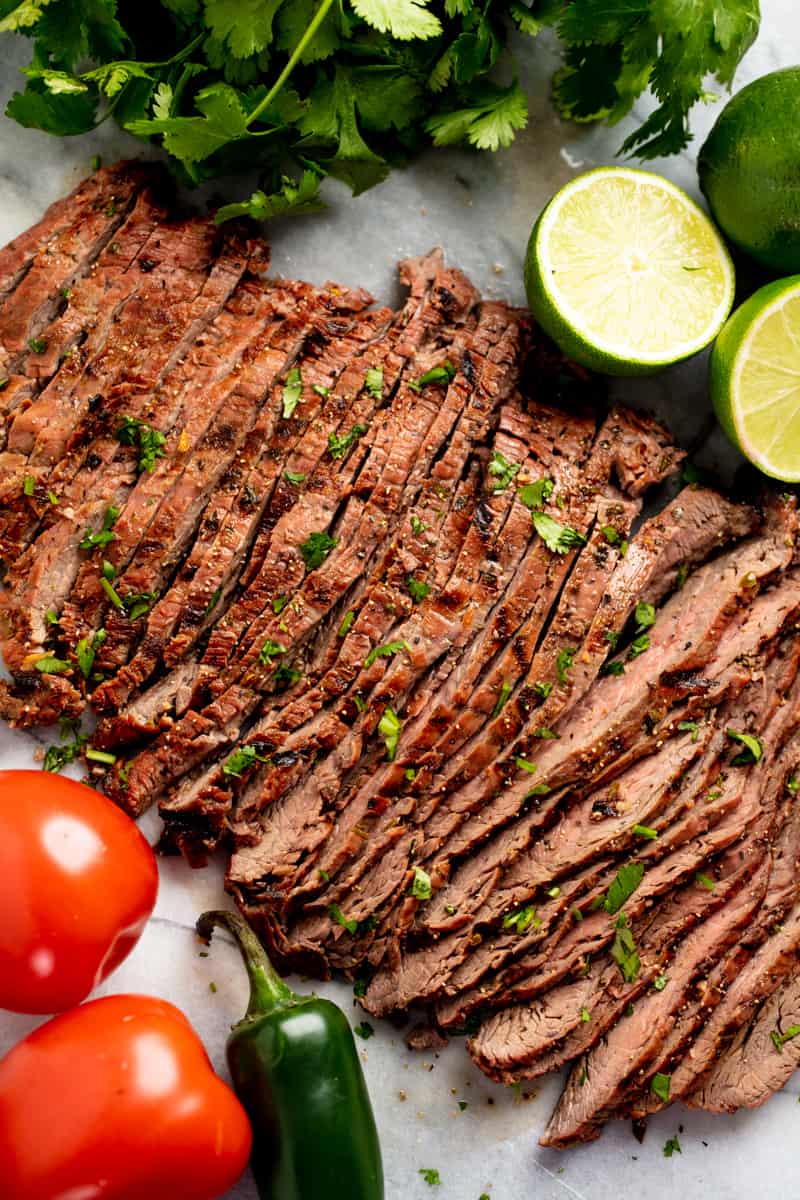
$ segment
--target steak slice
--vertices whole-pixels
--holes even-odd
[[[800,1022],[800,979],[796,963],[789,970],[788,978],[778,986],[772,995],[758,1006],[751,1020],[739,1030],[729,1048],[718,1058],[698,1089],[683,1100],[688,1106],[716,1113],[733,1112],[741,1108],[756,1108],[781,1089],[800,1064],[800,1045],[792,1032]]]
[[[146,188],[161,187],[164,181],[162,170],[154,165],[129,162],[102,169],[83,182],[67,197],[52,204],[39,222],[0,251],[0,369],[7,373],[19,370],[26,359],[30,360],[30,372],[36,378],[38,361],[47,348],[33,346],[65,303],[65,296],[88,271],[124,221],[140,193]]]

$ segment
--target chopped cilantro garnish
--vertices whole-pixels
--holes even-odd
[[[670,1074],[664,1074],[659,1072],[654,1075],[651,1081],[650,1088],[651,1092],[661,1101],[665,1104],[669,1102],[671,1078]]]
[[[367,368],[365,379],[365,387],[370,396],[378,400],[382,399],[383,387],[383,367]]]
[[[770,1035],[773,1044],[778,1052],[782,1052],[782,1049],[785,1043],[797,1037],[800,1033],[800,1025],[795,1024],[789,1027],[784,1034],[777,1030],[773,1030]]]
[[[358,922],[354,919],[349,919],[345,917],[338,905],[334,903],[328,906],[328,913],[332,920],[343,928],[353,936],[358,930]]]
[[[787,780],[786,785],[787,790],[793,795],[796,795],[800,789],[800,778],[793,776]]]
[[[290,602],[289,595],[281,594],[272,599],[272,609],[275,615],[279,615],[287,606]]]
[[[655,624],[656,616],[656,611],[654,605],[644,602],[640,602],[636,606],[634,614],[638,632],[643,632]]]
[[[123,417],[115,432],[115,436],[122,445],[138,447],[138,472],[154,472],[156,460],[165,457],[164,447],[166,443],[166,436],[145,422],[137,418]]]
[[[533,690],[540,696],[542,700],[546,700],[550,695],[553,689],[554,685],[552,682],[540,682],[542,681],[534,683]]]
[[[353,1027],[353,1033],[364,1040],[367,1040],[373,1036],[375,1031],[372,1025],[367,1021],[363,1021],[359,1024]]]
[[[650,637],[646,632],[638,636],[633,640],[628,649],[627,656],[628,660],[632,660],[644,653],[650,649]]]
[[[644,866],[639,863],[631,863],[621,866],[610,886],[604,900],[604,907],[607,912],[612,915],[616,914],[639,886],[644,875]]]
[[[654,990],[660,992],[666,988],[668,981],[668,977],[662,973],[654,979],[653,984]]]
[[[616,920],[614,937],[611,948],[611,956],[618,966],[625,982],[633,982],[637,978],[640,966],[640,959],[636,949],[632,933],[628,925],[626,913],[621,912]]]
[[[43,770],[52,773],[58,773],[67,765],[73,762],[80,753],[84,745],[88,742],[89,734],[81,731],[73,720],[66,718],[62,718],[60,723],[61,727],[60,738],[61,744],[50,746],[46,752],[43,762]],[[68,740],[71,733],[72,741]]]
[[[532,483],[525,485],[519,489],[518,496],[521,502],[531,510],[540,510],[549,499],[554,489],[554,482],[548,478],[543,478]]]
[[[400,640],[377,646],[370,650],[364,661],[364,668],[369,668],[379,658],[391,657],[405,650],[410,652],[410,648],[407,642]]]
[[[136,620],[148,612],[157,597],[155,593],[145,592],[132,592],[126,594],[122,599],[123,610],[130,621]]]
[[[47,348],[47,340],[42,338],[30,338],[28,343],[29,347],[34,354],[43,354]]]
[[[264,643],[259,651],[258,660],[260,664],[267,666],[272,666],[272,661],[275,657],[286,653],[286,647],[268,638]]]
[[[558,898],[561,893],[561,889],[559,885],[554,885],[546,890],[546,894],[549,898],[554,899]]]
[[[616,649],[620,639],[620,634],[617,632],[610,629],[604,632],[604,640],[610,645],[612,649]]]
[[[97,749],[91,746],[87,746],[85,753],[86,759],[104,765],[110,766],[117,762],[117,757],[115,754]]]
[[[415,898],[421,900],[430,900],[432,893],[431,877],[421,867],[416,866],[413,880],[410,891],[410,895]]]
[[[515,756],[514,760],[515,764],[519,769],[534,775],[537,770],[536,764],[531,762],[520,756]]]
[[[521,935],[531,926],[538,928],[542,922],[537,918],[534,906],[526,906],[507,914],[503,917],[502,924],[503,929],[513,929],[516,933]]]
[[[332,432],[328,436],[328,449],[332,458],[337,459],[344,457],[347,452],[360,437],[367,432],[367,426],[362,424],[354,424],[347,434],[340,436]]]
[[[676,587],[678,591],[683,590],[684,587],[689,574],[689,568],[688,564],[684,562],[678,568],[676,576]]]
[[[764,746],[761,739],[753,735],[738,732],[727,728],[726,733],[729,738],[739,743],[745,748],[730,761],[732,766],[745,766],[760,762],[764,752]]]
[[[410,524],[413,532],[418,535],[422,533],[426,528],[426,527],[422,520],[413,513],[410,518]]]
[[[677,1136],[669,1138],[664,1144],[662,1152],[665,1158],[671,1158],[674,1153],[682,1154],[682,1150]]]
[[[417,772],[415,768],[411,767],[405,769],[404,774],[405,779],[409,782],[413,782],[416,778]]]
[[[307,477],[306,473],[300,472],[296,472],[285,470],[284,472],[284,476],[288,482],[294,486],[298,486],[305,482]]]
[[[88,550],[98,547],[103,547],[116,538],[113,529],[120,511],[116,506],[109,506],[105,512],[101,529],[97,533],[88,528],[78,545],[79,549]]]
[[[530,736],[538,739],[549,740],[557,740],[560,736],[548,727],[542,727],[531,732]]]
[[[488,467],[488,473],[495,480],[492,490],[496,493],[503,492],[511,483],[520,470],[522,465],[508,461],[498,450],[493,450]]]
[[[565,685],[567,681],[567,672],[572,668],[574,659],[577,649],[573,648],[565,648],[557,655],[556,666],[558,680],[561,685]]]
[[[432,385],[447,386],[451,380],[455,377],[456,369],[448,359],[442,364],[433,368],[421,376],[415,381],[409,381],[408,387],[419,393],[425,386]]]
[[[591,1014],[586,1007],[582,1007],[580,1011],[580,1017],[581,1023],[589,1023],[591,1020]]]
[[[513,689],[511,683],[504,679],[497,700],[492,713],[492,719],[496,719],[501,713]]]
[[[351,609],[345,613],[336,635],[340,638],[344,638],[348,633],[354,624],[356,617],[355,611]]]
[[[428,584],[422,581],[418,580],[412,576],[408,576],[406,580],[406,587],[414,603],[421,603],[430,593],[432,589]]]
[[[583,546],[586,542],[586,537],[572,527],[561,524],[545,513],[540,511],[532,511],[532,518],[533,524],[536,531],[551,552],[565,555],[571,548]]]
[[[296,367],[288,371],[282,393],[282,417],[290,420],[298,405],[302,395],[303,386],[301,370]]]
[[[45,612],[45,618],[48,624],[53,625],[59,624],[59,619],[57,611],[51,608]]]
[[[623,661],[615,660],[603,664],[600,668],[600,676],[618,676],[624,674],[625,669]]]
[[[611,545],[619,545],[622,539],[618,531],[613,526],[609,525],[601,527],[600,531],[603,535],[607,543]]]
[[[367,989],[367,981],[364,979],[358,979],[354,982],[353,989],[353,993],[354,997],[359,998],[365,996]]]
[[[35,486],[35,478],[31,475],[27,475],[24,477],[23,488],[23,493],[25,497],[33,497]]]
[[[536,785],[525,795],[525,801],[538,796],[549,794],[551,789],[548,785],[541,783]]]
[[[715,881],[708,876],[702,873],[697,873],[695,876],[695,881],[697,885],[711,892],[714,892],[716,886]]]
[[[222,586],[220,585],[214,592],[210,598],[208,603],[204,611],[204,617],[208,617],[216,607],[222,595]]]
[[[124,605],[122,600],[112,583],[105,574],[100,579],[100,585],[113,607],[120,611],[124,611]]]
[[[277,690],[282,691],[292,686],[302,678],[302,673],[298,670],[285,664],[280,664],[272,675],[272,683]]]
[[[63,660],[51,655],[45,655],[36,660],[34,665],[36,670],[43,674],[57,674],[67,672],[72,669],[70,662]]]
[[[677,730],[681,732],[689,732],[693,735],[691,739],[694,744],[698,742],[700,731],[700,727],[698,723],[693,721],[682,721],[677,726]]]
[[[312,385],[312,390],[318,395],[323,398],[326,398],[330,393],[330,388],[323,385],[316,384]]]
[[[386,747],[387,757],[392,762],[396,755],[402,724],[392,709],[387,707],[384,711],[378,726],[378,732],[383,739]]]
[[[306,569],[309,572],[321,566],[328,556],[338,543],[336,539],[332,538],[326,531],[311,533],[307,539],[298,547],[305,563]]]
[[[269,760],[258,753],[255,747],[247,745],[235,750],[222,764],[222,771],[225,776],[239,778],[246,771],[250,769],[257,763],[265,763]]]
[[[654,840],[658,838],[658,831],[650,827],[644,825],[636,824],[633,828],[632,832],[637,836],[647,840]]]
[[[79,640],[75,648],[76,660],[83,676],[88,679],[91,674],[97,651],[106,639],[107,635],[105,629],[99,629],[91,637],[87,636]]]
[[[438,1169],[422,1168],[418,1172],[429,1186],[437,1186],[441,1184],[441,1179]]]

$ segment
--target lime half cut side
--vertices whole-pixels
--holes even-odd
[[[712,352],[710,368],[711,392],[716,414],[724,430],[745,456],[767,475],[785,482],[800,482],[800,275],[765,285],[737,309],[725,326]]]
[[[735,281],[732,261],[716,228],[704,212],[677,186],[649,172],[619,166],[589,171],[570,182],[553,197],[532,231],[526,262],[526,287],[532,312],[565,353],[586,366],[612,374],[645,374],[689,357],[709,344],[723,326],[733,303]]]

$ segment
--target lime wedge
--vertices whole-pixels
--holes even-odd
[[[712,352],[710,368],[711,394],[717,417],[728,436],[747,458],[767,475],[786,482],[800,482],[800,275],[765,285],[739,307],[724,327]]]
[[[734,301],[734,268],[722,239],[708,217],[681,189],[653,173],[620,167],[592,170],[571,181],[552,198],[535,225],[528,246],[525,275],[528,300],[535,317],[568,356],[590,368],[617,375],[646,374],[689,357],[709,344],[723,325]]]

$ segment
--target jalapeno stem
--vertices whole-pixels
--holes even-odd
[[[241,916],[230,911],[216,910],[203,913],[196,922],[197,932],[204,941],[210,942],[214,927],[225,928],[234,938],[241,952],[250,982],[250,999],[244,1020],[257,1018],[296,1001],[298,997],[285,983],[273,966],[255,933]]]

